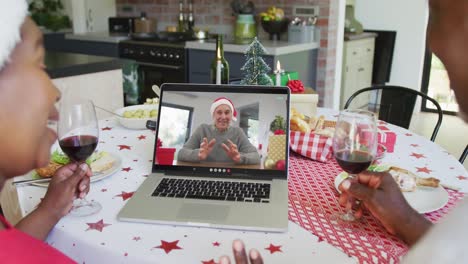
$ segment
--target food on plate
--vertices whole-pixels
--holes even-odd
[[[311,129],[308,123],[303,119],[296,115],[295,115],[291,117],[290,125],[290,129],[294,131],[298,131],[302,132],[307,133],[311,131]]]
[[[128,110],[124,111],[123,116],[123,117],[128,118],[152,118],[157,116],[158,112],[159,111],[155,109],[149,110],[151,109],[138,109],[136,110]]]
[[[316,117],[317,116],[308,117],[303,114],[299,112],[293,107],[291,110],[290,131],[299,131],[304,133],[308,133],[313,132],[318,135],[324,135],[322,136],[332,137],[335,131],[336,121],[326,120],[323,115]]]
[[[51,161],[49,163],[46,167],[40,168],[35,170],[37,174],[41,177],[52,177],[58,169],[70,162],[70,159],[64,154],[57,150],[52,153],[51,157]],[[106,170],[111,168],[115,163],[115,159],[108,153],[104,151],[100,151],[102,152],[93,153],[90,158],[87,159],[86,162],[91,168],[93,172],[102,172]]]
[[[391,167],[389,172],[400,187],[401,191],[406,192],[411,192],[416,190],[417,186],[420,186],[438,188],[440,180],[432,177],[430,178],[425,178],[419,177],[415,174],[407,170],[397,167]]]
[[[333,137],[335,130],[335,128],[329,127],[325,127],[325,128],[318,130],[315,131],[316,136],[317,135],[320,135],[328,137]]]

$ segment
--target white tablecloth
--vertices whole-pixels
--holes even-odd
[[[98,201],[103,207],[102,211],[95,215],[84,217],[65,216],[56,226],[47,239],[48,243],[80,263],[214,263],[222,255],[227,254],[231,255],[231,246],[233,239],[241,238],[247,246],[259,249],[266,263],[302,263],[306,262],[325,263],[353,263],[357,261],[292,222],[287,233],[248,232],[202,228],[121,222],[116,219],[118,212],[151,171],[153,145],[155,137],[150,130],[128,130],[119,125],[113,119],[100,122],[101,133],[98,149],[114,153],[122,158],[122,169],[111,176],[92,183],[88,198]],[[19,186],[17,190],[22,213],[26,214],[35,208],[45,193],[45,188],[30,186]],[[158,208],[148,208],[148,210],[158,210]]]

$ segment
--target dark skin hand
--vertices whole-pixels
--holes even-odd
[[[68,164],[59,169],[53,177],[50,183],[46,194],[36,210],[32,212],[26,217],[21,220],[16,226],[16,228],[38,239],[43,240],[47,237],[48,234],[58,221],[70,211],[73,205],[74,199],[78,197],[81,198],[85,197],[89,190],[91,171],[89,167],[85,164],[79,168],[76,164]]]
[[[359,174],[356,181],[345,180],[340,186],[341,194],[339,200],[340,204],[349,207],[350,198],[361,200],[363,204],[371,213],[375,217],[381,222],[388,232],[398,236],[410,246],[414,245],[427,231],[432,225],[432,223],[412,208],[407,202],[398,186],[392,177],[388,172],[379,173],[367,171]],[[356,217],[362,217],[362,207],[356,211]]]
[[[234,240],[232,246],[235,264],[263,264],[263,260],[259,252],[255,249],[251,249],[249,252],[249,257],[247,257],[245,247],[242,241],[240,240]],[[230,258],[227,256],[222,256],[219,261],[220,264],[231,264]]]

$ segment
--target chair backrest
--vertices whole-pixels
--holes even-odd
[[[468,144],[465,148],[465,149],[461,156],[459,160],[461,164],[462,163],[463,164],[465,160],[467,155],[468,155]]]
[[[423,93],[409,88],[398,86],[389,86],[381,85],[366,88],[359,90],[350,96],[343,109],[347,109],[353,101],[360,103],[354,108],[365,108],[373,112],[378,112],[379,116],[379,119],[404,128],[408,129],[410,124],[417,97],[419,96],[431,102],[437,107],[438,119],[431,137],[431,141],[435,141],[438,132],[442,122],[443,114],[442,110],[437,101]],[[355,99],[358,95],[366,93],[367,97],[362,95]],[[380,94],[376,92],[372,93],[372,91],[381,91]]]

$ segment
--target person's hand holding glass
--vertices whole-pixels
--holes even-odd
[[[83,99],[69,95],[62,99],[58,126],[58,130],[59,144],[64,153],[69,157],[72,162],[79,164],[83,164],[89,158],[96,148],[98,143],[99,132],[95,109],[92,101]],[[92,201],[91,202],[84,199],[76,199],[70,214],[78,216],[84,216],[91,215],[98,212],[102,207],[98,202]]]
[[[354,179],[361,172],[367,169],[376,157],[377,149],[377,134],[376,119],[373,113],[363,110],[342,110],[339,115],[333,139],[333,148],[334,156],[337,162],[342,169],[349,174],[349,178]],[[340,220],[351,221],[357,220],[352,211],[352,201],[347,205],[347,213],[340,216]]]

